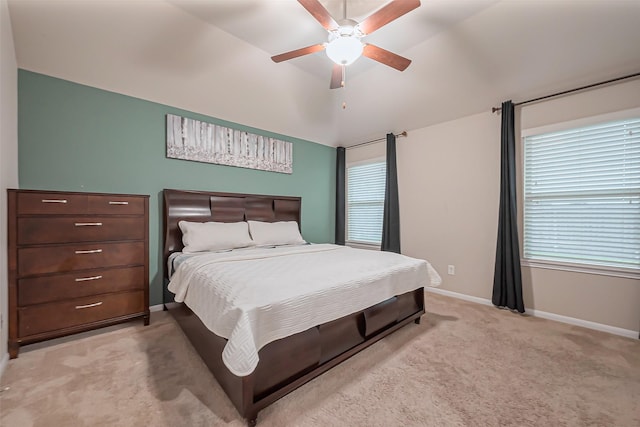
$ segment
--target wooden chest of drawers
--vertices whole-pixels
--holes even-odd
[[[61,192],[9,189],[8,194],[9,350],[11,359],[17,357],[20,345],[71,334],[142,317],[146,326],[149,322],[148,286],[149,282],[148,263],[148,196],[133,195]]]

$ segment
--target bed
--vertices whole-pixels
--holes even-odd
[[[424,311],[424,287],[441,279],[427,262],[393,254],[345,248],[334,245],[293,245],[289,247],[264,247],[228,252],[185,255],[180,221],[191,223],[234,223],[251,222],[283,224],[294,220],[299,228],[301,217],[301,201],[300,197],[258,195],[165,189],[163,193],[164,205],[164,303],[242,417],[251,425],[256,425],[258,412],[275,401],[391,333],[412,322],[419,323]],[[340,258],[353,257],[356,266],[358,257],[382,254],[383,259],[401,258],[407,264],[397,268],[398,274],[380,278],[380,291],[368,290],[363,300],[358,300],[348,307],[340,303],[347,298],[334,292],[356,292],[355,288],[367,286],[367,280],[349,277],[343,286],[321,292],[324,303],[318,306],[332,308],[328,310],[311,309],[307,302],[300,302],[299,311],[304,319],[292,321],[262,317],[260,321],[248,321],[255,328],[248,331],[231,323],[228,330],[223,327],[228,317],[243,311],[247,303],[236,295],[226,298],[242,302],[240,308],[207,310],[208,303],[197,304],[205,299],[197,290],[196,285],[206,271],[219,276],[222,267],[231,269],[227,274],[240,279],[242,284],[230,286],[226,292],[250,285],[251,267],[264,264],[278,272],[284,262],[304,266],[305,272],[318,279],[314,281],[290,273],[285,276],[302,278],[319,286],[318,282],[337,283],[352,268],[339,270]],[[255,301],[266,298],[261,316],[271,315],[277,308],[279,286],[301,293],[285,279],[274,276],[268,281],[266,273],[260,283],[269,282],[272,287],[258,299],[254,290],[250,296]],[[313,273],[313,264],[323,265],[336,264],[334,276]],[[170,282],[170,267],[177,259],[184,259]],[[238,276],[243,270],[249,270],[250,276]],[[256,323],[276,326],[257,328]],[[188,268],[197,268],[198,274],[190,273]],[[396,276],[410,279],[396,281]],[[248,354],[246,362],[240,356]],[[189,300],[189,294],[198,296]]]

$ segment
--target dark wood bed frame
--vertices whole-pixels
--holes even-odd
[[[249,376],[240,377],[233,375],[222,362],[222,352],[227,340],[211,332],[185,304],[174,302],[172,293],[167,290],[167,260],[169,255],[183,248],[180,230],[178,224],[179,220],[230,222],[251,220],[268,221],[297,221],[300,225],[301,213],[301,197],[256,195],[164,189],[164,306],[169,310],[239,412],[251,426],[256,424],[258,412],[275,401],[403,326],[411,322],[419,323],[424,310],[424,288],[393,297],[366,309],[268,344],[259,351],[259,365]]]

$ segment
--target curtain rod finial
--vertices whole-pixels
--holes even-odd
[[[407,131],[404,131],[400,133],[400,136],[407,137]]]
[[[501,111],[501,107],[492,107],[492,113],[495,113]]]

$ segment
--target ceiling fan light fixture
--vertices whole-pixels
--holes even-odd
[[[339,65],[349,65],[356,61],[363,53],[363,45],[359,38],[352,36],[338,36],[329,42],[326,47],[326,54],[333,62]]]

